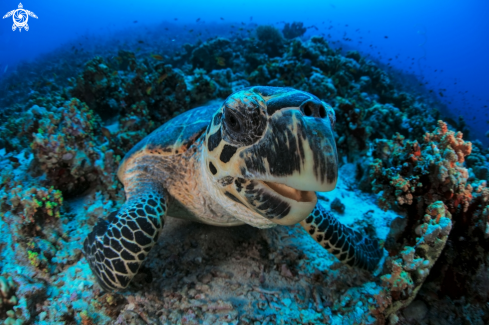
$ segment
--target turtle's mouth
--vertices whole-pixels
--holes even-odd
[[[304,191],[295,189],[284,184],[277,183],[265,181],[262,182],[276,193],[282,196],[293,200],[299,202],[313,202],[316,198],[315,192],[311,191]]]

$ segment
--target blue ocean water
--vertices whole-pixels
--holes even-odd
[[[223,1],[219,0],[199,1],[96,1],[70,2],[52,0],[24,2],[24,7],[38,15],[39,19],[29,18],[31,29],[27,32],[11,32],[12,18],[0,20],[0,78],[12,71],[18,63],[24,60],[35,60],[38,56],[77,40],[82,46],[89,47],[95,40],[114,35],[118,32],[137,35],[160,33],[158,26],[166,23],[178,28],[165,34],[171,47],[199,38],[205,40],[205,29],[211,28],[213,34],[228,36],[233,29],[230,25],[251,27],[255,24],[271,24],[281,29],[285,22],[301,21],[309,28],[305,38],[315,34],[324,36],[338,47],[358,50],[364,55],[374,58],[388,67],[416,77],[431,95],[445,107],[448,114],[455,119],[461,115],[472,129],[472,137],[489,144],[485,134],[489,129],[489,93],[487,77],[489,73],[487,54],[489,50],[489,4],[487,0],[456,1],[424,1],[420,0],[374,1],[286,1],[280,0],[258,1]],[[18,1],[3,0],[0,4],[2,15],[18,7]],[[410,80],[411,86],[418,86],[416,81]],[[200,31],[204,32],[202,36],[196,37]],[[187,32],[193,28],[193,34]]]

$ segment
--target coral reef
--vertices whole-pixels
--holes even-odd
[[[307,30],[308,29],[304,27],[302,22],[295,22],[291,23],[285,23],[284,27],[282,31],[283,34],[286,39],[291,39],[302,36]]]
[[[324,37],[301,38],[307,29],[300,23],[286,24],[282,33],[273,26],[259,26],[247,37],[237,33],[230,37],[213,37],[204,42],[185,36],[173,43],[148,33],[148,39],[115,42],[108,48],[61,50],[36,64],[23,66],[0,86],[0,103],[5,106],[0,116],[0,298],[0,320],[7,324],[34,323],[128,324],[185,324],[276,323],[293,324],[396,323],[460,323],[470,318],[473,323],[488,323],[489,317],[485,305],[488,300],[489,252],[489,152],[479,141],[466,142],[459,129],[467,135],[462,121],[437,122],[442,117],[436,105],[397,86],[394,77],[358,52],[335,49]],[[335,137],[342,164],[337,191],[317,196],[341,221],[380,240],[388,253],[382,267],[373,275],[344,266],[320,247],[301,228],[296,226],[259,230],[250,227],[218,228],[171,219],[128,293],[117,294],[101,293],[80,250],[81,242],[99,218],[120,207],[124,195],[116,174],[119,161],[134,145],[168,119],[210,100],[219,100],[244,87],[258,84],[293,87],[312,93],[332,105],[336,113]],[[33,74],[31,79],[22,78],[22,72]]]
[[[401,308],[408,306],[415,297],[429,273],[429,267],[434,265],[441,253],[446,243],[452,227],[451,216],[446,207],[441,201],[437,201],[428,206],[424,217],[415,226],[414,231],[405,235],[402,239],[404,244],[409,244],[414,240],[413,244],[405,246],[402,251],[395,253],[392,252],[386,262],[384,269],[389,271],[381,277],[383,290],[375,297],[380,307],[377,311],[382,313],[384,317],[388,317],[394,314]]]
[[[426,132],[421,143],[407,140],[399,133],[390,140],[378,140],[374,155],[376,159],[370,164],[370,175],[373,191],[382,194],[379,200],[379,205],[386,209],[393,205],[398,209],[405,208],[409,217],[406,230],[400,237],[391,236],[385,246],[392,255],[398,254],[405,242],[409,242],[408,229],[414,230],[418,238],[428,235],[438,236],[445,233],[442,229],[417,225],[422,221],[419,211],[425,207],[427,211],[424,220],[436,216],[437,222],[450,213],[455,228],[449,234],[446,247],[441,254],[437,253],[440,257],[436,265],[431,272],[428,286],[437,287],[446,299],[459,299],[465,291],[472,304],[483,304],[487,297],[480,299],[479,290],[475,288],[472,279],[481,276],[488,268],[486,248],[488,244],[487,239],[487,207],[489,200],[489,192],[486,181],[469,176],[470,172],[464,165],[465,160],[471,161],[473,165],[486,162],[479,153],[475,159],[469,158],[473,148],[472,143],[464,141],[462,133],[449,130],[446,122],[438,121],[438,126],[433,133]],[[437,206],[443,205],[448,212],[443,213],[439,212]],[[401,254],[406,254],[404,249]],[[420,255],[425,257],[427,253]]]

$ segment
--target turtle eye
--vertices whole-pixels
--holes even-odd
[[[227,125],[232,131],[236,132],[240,132],[241,130],[241,126],[239,121],[237,117],[229,110],[226,112],[226,116],[225,120],[227,124]]]

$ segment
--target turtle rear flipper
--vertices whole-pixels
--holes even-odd
[[[318,203],[309,216],[300,223],[314,239],[342,262],[352,266],[372,271],[376,269],[383,255],[383,249],[380,248],[377,240],[371,239],[352,229],[340,223],[330,212],[326,210]]]
[[[83,250],[91,269],[103,289],[108,291],[126,288],[139,269],[144,260],[156,241],[163,226],[165,213],[167,209],[164,192],[160,185],[147,182],[141,182],[127,194],[128,199],[119,211],[112,212],[107,219],[99,221],[85,240]]]

